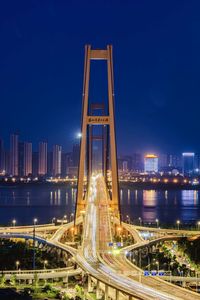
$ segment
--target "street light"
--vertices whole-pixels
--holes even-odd
[[[46,265],[48,264],[48,260],[44,260],[44,269],[46,269]]]
[[[158,229],[159,225],[159,219],[154,220],[156,221],[157,227]]]
[[[198,221],[197,224],[197,229],[200,230],[200,221]]]
[[[130,216],[128,214],[126,217],[129,224],[131,223],[130,218]]]
[[[65,219],[67,223],[67,215],[64,215],[63,218],[63,222],[61,223],[64,223]]]
[[[34,218],[33,223],[33,270],[35,270],[35,235],[36,225],[38,221],[37,218]]]
[[[56,220],[56,218],[54,216],[52,219],[52,225]]]
[[[13,219],[12,222],[13,227],[15,227],[16,223],[16,221],[17,220]]]
[[[177,220],[176,222],[178,230],[180,229],[180,220]]]
[[[71,213],[70,216],[70,221],[71,223],[74,217],[74,213]]]
[[[19,270],[20,261],[16,261],[15,263],[17,271],[18,270]]]
[[[137,218],[139,219],[140,225],[141,227],[142,225],[142,221],[141,217]]]
[[[155,263],[157,266],[157,271],[159,271],[159,261],[156,261]]]

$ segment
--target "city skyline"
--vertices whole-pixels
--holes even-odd
[[[3,26],[0,35],[2,42],[2,46],[0,50],[0,62],[2,66],[0,73],[2,87],[0,92],[2,117],[2,124],[0,134],[7,144],[9,134],[17,129],[25,141],[30,137],[34,144],[47,138],[49,144],[62,144],[64,148],[68,148],[80,128],[82,80],[83,63],[82,59],[85,42],[90,43],[97,47],[103,47],[108,43],[112,43],[114,50],[114,61],[118,62],[115,68],[115,93],[116,127],[117,140],[119,144],[119,153],[130,153],[133,148],[136,152],[145,149],[152,152],[164,150],[174,152],[191,151],[198,152],[200,148],[198,128],[199,92],[198,84],[200,76],[199,71],[200,60],[198,32],[199,28],[198,13],[200,4],[196,2],[192,4],[187,1],[182,1],[162,3],[156,0],[153,5],[146,1],[142,4],[129,1],[122,5],[120,1],[116,1],[113,9],[113,2],[103,3],[97,8],[95,2],[91,5],[79,3],[80,7],[78,12],[75,4],[42,3],[36,2],[34,8],[25,1],[18,5],[1,4],[1,18]],[[102,99],[105,95],[101,91],[101,87],[97,87],[97,92]],[[90,12],[87,20],[83,19],[84,12]],[[76,13],[82,26],[72,16]],[[103,31],[107,30],[105,35],[96,34]],[[105,17],[102,23],[101,14]],[[9,18],[13,13],[15,18]],[[27,98],[30,104],[27,108]],[[128,141],[125,146],[124,140]]]

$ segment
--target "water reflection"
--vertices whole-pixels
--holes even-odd
[[[44,185],[45,186],[11,187],[0,187],[0,224],[7,224],[13,219],[17,219],[19,225],[29,223],[35,216],[42,222],[51,222],[53,217],[59,218],[63,216],[63,211],[68,215],[74,212],[77,190],[68,186],[57,187],[53,186],[49,187]],[[154,222],[157,217],[160,221],[160,223],[175,224],[177,219],[179,219],[183,222],[195,222],[200,219],[200,213],[199,192],[196,190],[145,190],[124,187],[120,189],[121,207],[121,212],[124,216],[129,215],[132,220],[137,220],[140,216],[144,222]]]
[[[193,205],[196,206],[198,201],[198,191],[194,190],[183,190],[182,192],[181,190],[182,196],[182,202],[183,206],[189,206]]]
[[[144,190],[143,193],[143,205],[144,207],[142,217],[145,220],[152,221],[150,222],[155,221],[156,217],[156,210],[155,208],[157,204],[157,191],[153,190]]]

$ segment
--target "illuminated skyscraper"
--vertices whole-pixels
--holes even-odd
[[[128,162],[127,161],[123,161],[123,165],[122,168],[123,166],[123,171],[126,172],[128,171]]]
[[[5,156],[4,143],[2,139],[0,139],[0,174],[4,175],[5,173]]]
[[[27,176],[32,175],[32,143],[28,142],[25,142],[24,145],[24,176]]]
[[[195,154],[191,152],[186,152],[188,153],[182,153],[182,155],[183,161],[182,159],[183,166],[182,164],[183,170],[183,174],[187,176],[189,176],[193,174],[194,172],[194,160]]]
[[[39,145],[39,160],[38,175],[41,176],[45,176],[47,173],[47,143],[45,142],[40,142]]]
[[[38,176],[38,172],[39,158],[39,153],[37,152],[33,152],[32,157],[32,172],[33,176],[37,177]]]
[[[58,145],[54,145],[53,148],[53,176],[57,176],[61,175],[61,161],[62,147]]]
[[[158,172],[158,156],[154,154],[147,154],[146,156],[145,154],[144,161],[144,171],[148,173],[154,173]]]
[[[10,150],[10,174],[13,176],[18,176],[18,134],[12,134],[10,138],[10,147],[11,145]]]

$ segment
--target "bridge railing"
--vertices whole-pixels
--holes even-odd
[[[63,268],[47,269],[43,269],[27,270],[20,270],[22,269],[16,270],[0,270],[0,275],[7,274],[24,274],[41,273],[49,273],[64,272],[68,272],[75,269],[74,268],[73,266],[71,267]]]

